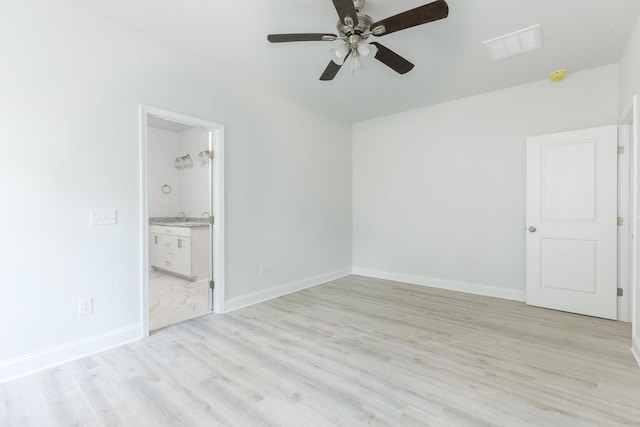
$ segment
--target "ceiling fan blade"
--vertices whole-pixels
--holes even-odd
[[[378,48],[378,52],[376,53],[375,58],[395,71],[400,74],[404,74],[410,71],[414,68],[414,64],[408,61],[396,53],[377,42],[371,42],[370,44],[374,45]]]
[[[339,65],[332,61],[330,61],[330,62],[324,71],[320,78],[321,81],[329,81],[334,79],[340,69],[341,69],[342,65]],[[350,51],[346,56],[345,58],[345,62],[350,55]]]
[[[335,40],[337,36],[335,34],[323,33],[301,33],[297,34],[270,34],[267,36],[267,40],[272,43],[290,42],[309,41],[331,41]]]
[[[447,3],[443,0],[439,0],[390,17],[372,24],[371,28],[376,36],[381,36],[412,27],[446,18],[449,10]],[[374,30],[382,25],[385,30],[378,34]]]
[[[341,21],[346,25],[354,25],[358,23],[357,12],[355,8],[353,0],[333,0],[333,3],[339,16]],[[352,22],[347,22],[347,18],[350,18]]]
[[[329,64],[326,68],[320,78],[321,81],[329,81],[334,79],[341,67],[341,65],[338,65],[332,61],[331,60]]]

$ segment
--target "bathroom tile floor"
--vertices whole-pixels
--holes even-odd
[[[208,280],[203,280],[192,282],[156,271],[152,270],[149,273],[149,289],[148,293],[149,309],[149,326],[151,331],[173,324],[197,317],[211,312],[211,305]]]

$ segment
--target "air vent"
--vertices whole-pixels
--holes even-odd
[[[542,38],[540,24],[527,28],[499,37],[483,42],[488,50],[493,61],[496,61],[527,52],[538,49],[542,47]]]

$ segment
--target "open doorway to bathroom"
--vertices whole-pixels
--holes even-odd
[[[222,205],[223,197],[222,172],[223,128],[219,124],[142,105],[141,111],[142,205],[142,314],[145,333],[216,311],[220,314],[223,310],[223,212]]]

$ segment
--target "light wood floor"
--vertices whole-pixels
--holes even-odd
[[[345,425],[442,426],[490,425],[511,426],[597,426],[640,425],[640,370],[630,353],[630,325],[525,306],[525,304],[352,276],[222,316],[207,316],[162,329],[150,338],[14,381],[0,385],[0,425],[5,426],[170,426],[256,425],[301,426]]]

